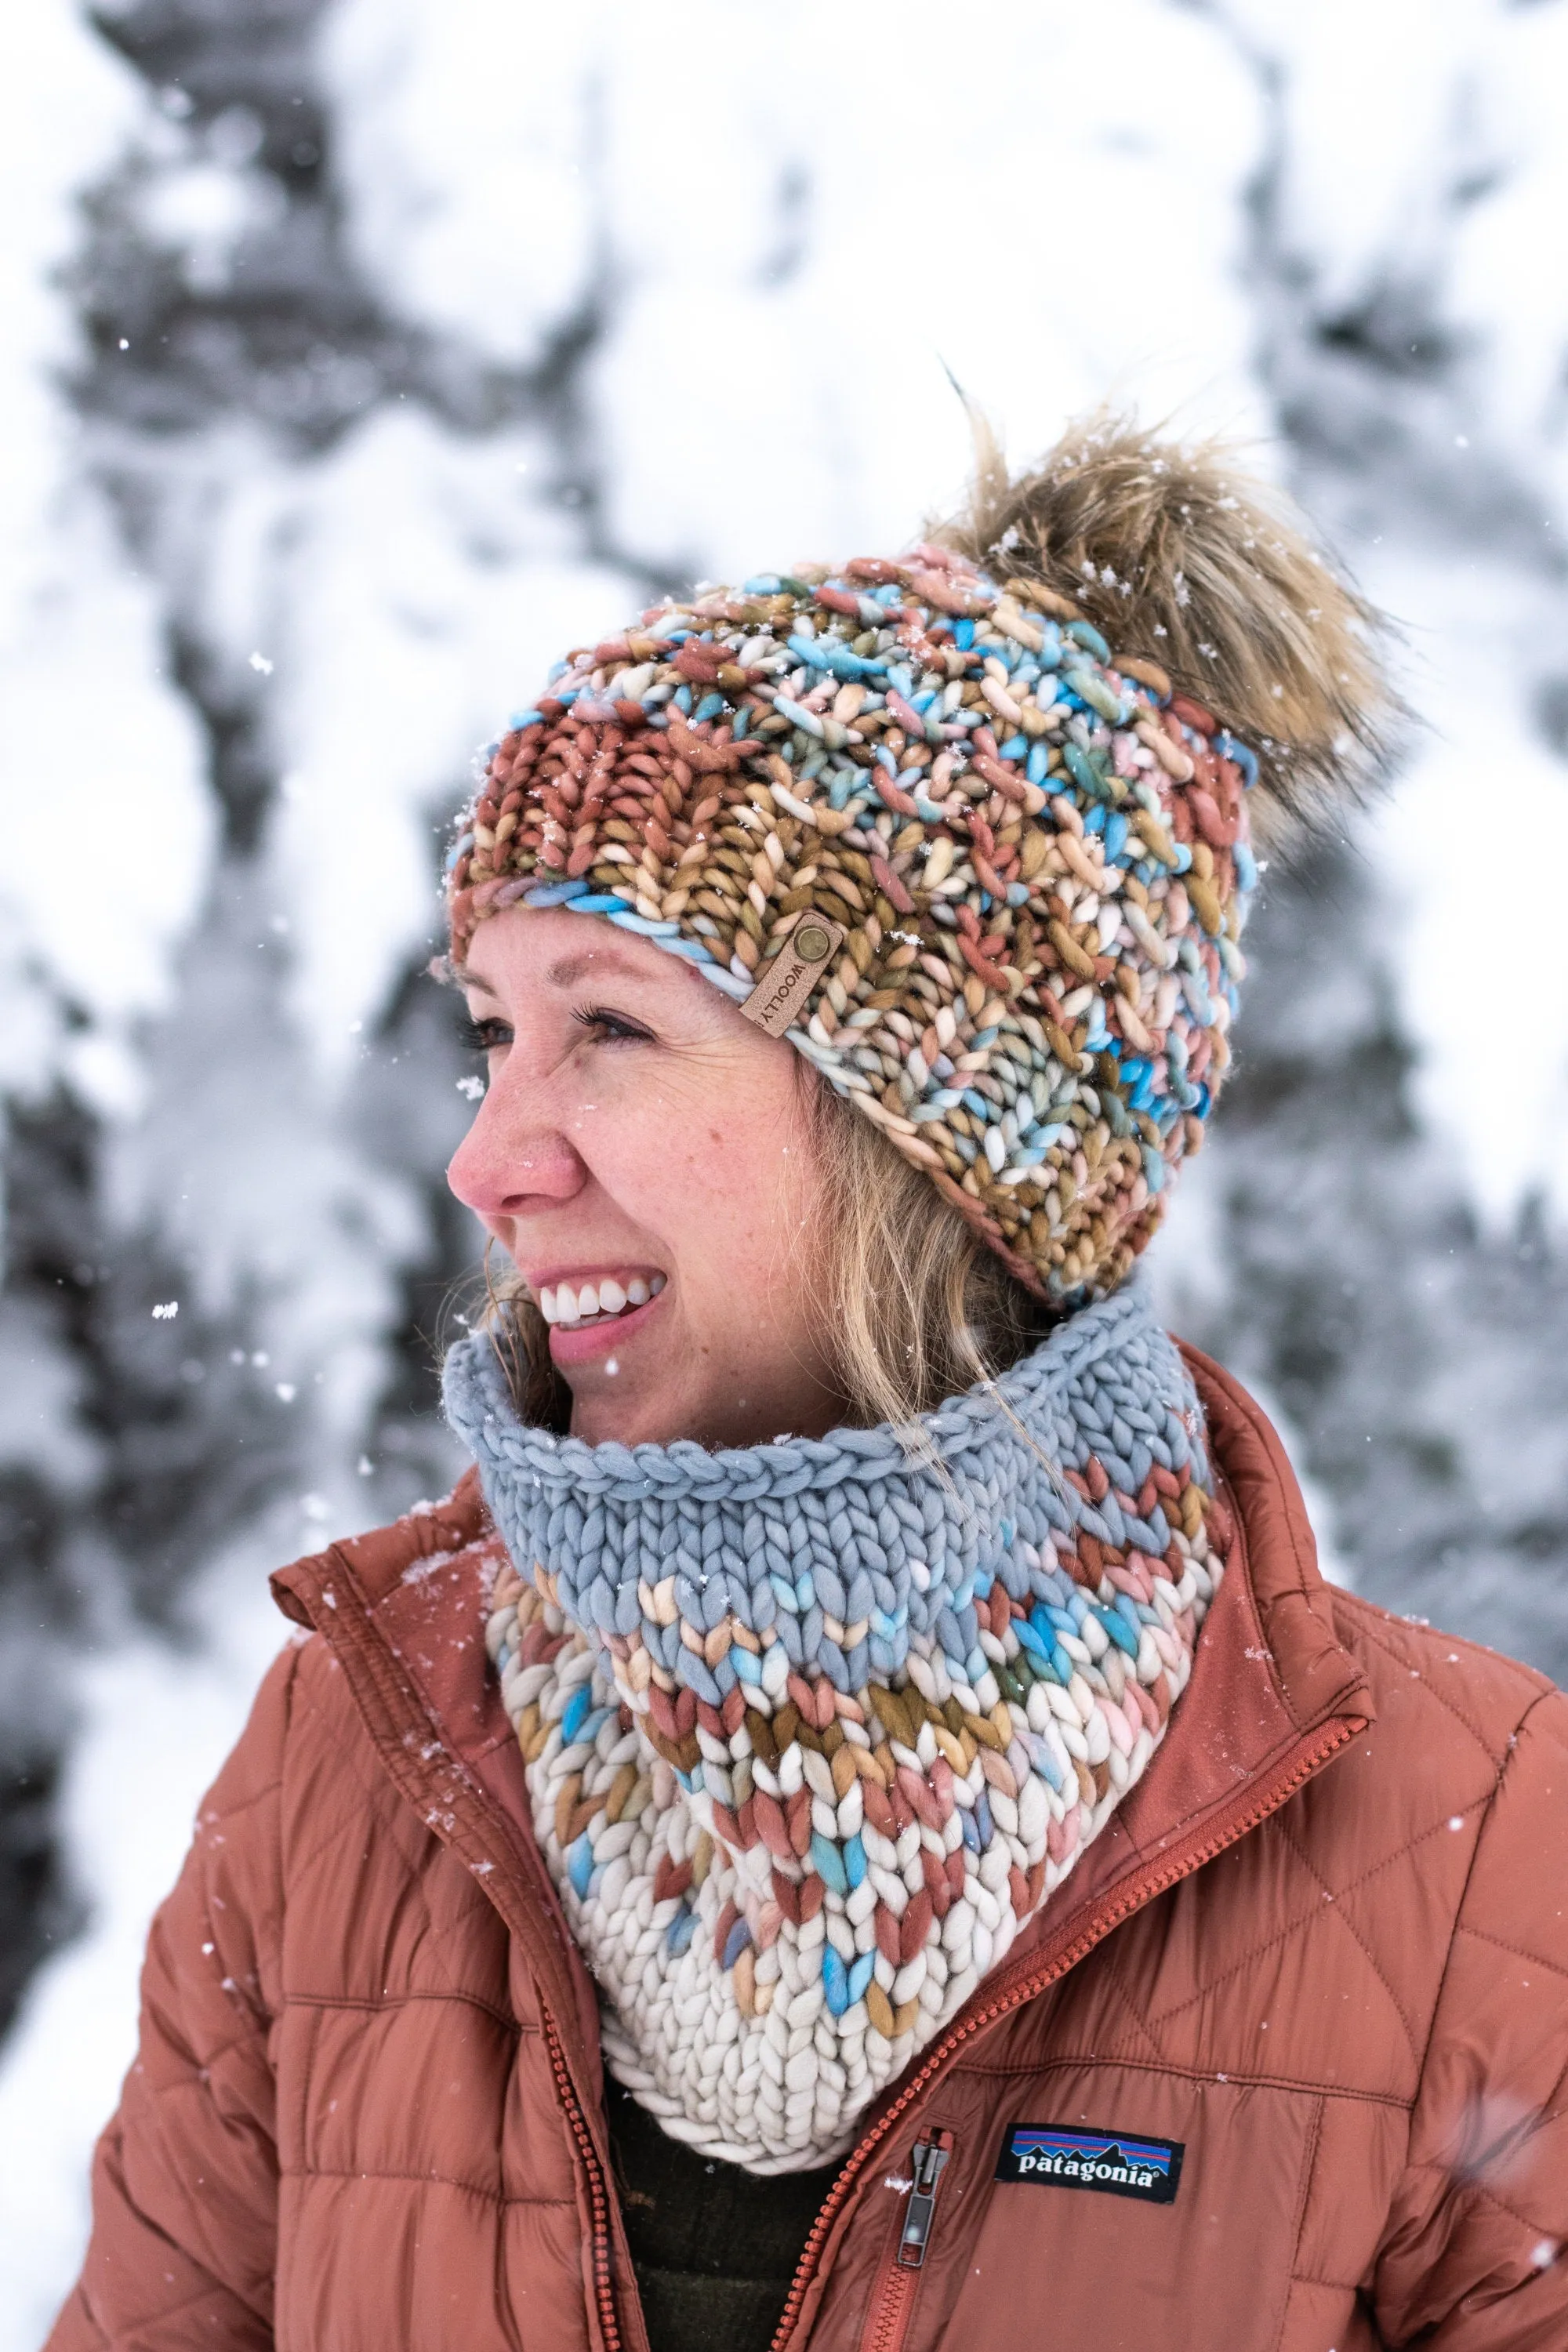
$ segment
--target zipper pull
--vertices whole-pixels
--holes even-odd
[[[940,2179],[952,2152],[952,2134],[943,2131],[929,2141],[917,2142],[912,2154],[913,2180],[896,2259],[900,2267],[921,2268],[925,2258]]]

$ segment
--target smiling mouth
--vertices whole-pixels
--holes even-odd
[[[542,1285],[536,1296],[545,1323],[553,1328],[584,1329],[613,1323],[658,1297],[667,1286],[667,1277],[661,1273],[634,1276],[624,1282],[615,1277],[602,1277],[594,1282]]]

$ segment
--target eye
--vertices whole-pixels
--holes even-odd
[[[573,1015],[575,1022],[605,1043],[654,1043],[653,1034],[642,1024],[605,1007],[591,1005],[577,1009]]]
[[[510,1045],[513,1041],[510,1025],[494,1017],[478,1020],[468,1016],[460,1021],[458,1032],[459,1043],[467,1050],[480,1053],[487,1053]]]

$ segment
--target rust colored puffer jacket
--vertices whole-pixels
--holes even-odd
[[[778,2340],[802,2351],[1348,2352],[1416,2343],[1438,2352],[1563,2352],[1568,2338],[1568,1703],[1536,1674],[1325,1587],[1292,1475],[1259,1410],[1216,1368],[1190,1354],[1241,1534],[1163,1750],[1097,1844],[967,2009],[874,2111],[809,2240]],[[281,2352],[604,2352],[647,2342],[607,2168],[595,2000],[530,1837],[521,1759],[484,1662],[481,1580],[494,1545],[470,1478],[449,1503],[293,1567],[274,1580],[282,1608],[315,1634],[284,1651],[200,1816],[193,1852],[150,1941],[140,2054],[96,2158],[96,2227],[82,2277],[51,2337],[53,2352],[281,2347]],[[1089,2131],[1184,2149],[1173,2200],[997,2170],[1018,2126]],[[916,2148],[944,2150],[922,2264],[900,2263]]]

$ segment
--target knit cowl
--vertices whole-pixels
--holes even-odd
[[[476,1457],[485,1497],[509,1555],[492,1592],[487,1643],[525,1762],[534,1832],[571,1927],[602,1991],[604,2055],[612,2073],[680,2141],[762,2173],[816,2166],[843,2150],[870,2101],[952,2021],[1147,1769],[1186,1680],[1228,1538],[1228,1517],[1210,1481],[1200,1407],[1179,1355],[1136,1282],[1070,1317],[1018,1364],[906,1428],[848,1429],[746,1449],[587,1444],[521,1423],[492,1339],[475,1333],[447,1357],[446,1411]]]

